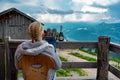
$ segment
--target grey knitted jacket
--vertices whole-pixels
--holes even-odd
[[[18,70],[18,62],[23,55],[34,55],[32,56],[37,55],[41,53],[49,56],[52,57],[55,62],[55,67],[54,68],[49,70],[48,74],[48,78],[50,78],[47,80],[53,80],[53,76],[55,75],[56,70],[60,69],[62,64],[57,53],[56,53],[54,48],[53,45],[52,45],[47,42],[43,40],[38,42],[33,43],[30,41],[26,41],[22,43],[18,46],[16,51],[15,54],[14,59],[15,57],[15,65]]]

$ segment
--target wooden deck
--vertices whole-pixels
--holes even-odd
[[[120,46],[119,44],[111,43],[110,42],[110,38],[108,37],[102,36],[98,38],[98,42],[57,42],[57,48],[62,49],[70,49],[87,48],[94,48],[98,49],[97,61],[95,62],[63,62],[62,67],[62,69],[69,68],[97,68],[97,72],[95,77],[88,77],[90,76],[84,77],[57,77],[56,80],[117,80],[115,79],[109,78],[108,73],[109,71],[117,77],[118,77],[118,80],[120,80],[120,69],[118,69],[113,66],[109,64],[109,51],[112,51],[120,55]],[[0,45],[0,80],[17,80],[17,72],[18,72],[15,67],[14,62],[14,54],[17,47],[21,42],[24,42],[22,41],[18,41],[10,40],[6,38],[5,41],[6,42],[1,42]]]

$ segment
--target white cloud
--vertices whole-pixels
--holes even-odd
[[[8,2],[6,1],[0,2],[1,7],[0,11],[2,11],[8,9],[12,7],[19,8],[23,8],[23,9],[27,7],[39,7],[42,2],[40,1],[42,0],[26,0],[28,1],[20,0],[16,0],[16,2],[15,3],[11,1],[12,2]],[[29,10],[28,9],[28,11],[29,11]]]
[[[115,4],[119,2],[120,2],[120,0],[72,0],[72,4],[71,9],[73,9],[75,11],[80,11],[82,7],[86,6],[94,6],[94,4],[96,4],[102,6],[107,6]],[[89,8],[90,10],[87,9],[86,11],[88,11],[92,10],[93,13],[94,9],[96,11],[95,7],[93,10],[93,8]],[[101,11],[103,9],[98,9]],[[87,7],[87,8],[88,8],[89,7]]]
[[[76,4],[77,3],[87,5],[92,5],[93,4],[95,0],[72,0],[72,2]]]
[[[103,13],[109,11],[107,9],[94,7],[90,6],[83,6],[81,9],[82,12],[92,12],[99,13]]]
[[[105,6],[111,5],[116,3],[120,1],[118,0],[72,0],[72,1],[75,5],[77,3],[78,4],[79,2],[79,5],[91,5],[96,4],[100,5]]]
[[[56,0],[43,0],[43,4],[47,7],[51,9],[59,9],[60,11],[61,8],[62,7],[58,5],[59,3],[58,4]]]
[[[9,2],[3,3],[5,2],[1,2],[0,5],[1,5],[0,12],[1,12],[10,8],[16,6],[16,4],[12,3],[7,3]]]
[[[17,0],[18,3],[22,6],[22,5],[31,6],[39,6],[41,4],[39,3],[43,1],[39,0],[26,0],[28,1],[21,0]]]
[[[103,14],[93,14],[87,13],[79,15],[79,14],[74,13],[72,14],[64,15],[50,14],[36,14],[37,20],[43,22],[49,22],[54,23],[58,22],[56,23],[67,22],[73,22],[77,21],[88,22],[98,22],[104,20],[109,20],[111,18],[108,14],[107,16]]]
[[[108,16],[107,16],[103,14],[82,14],[81,17],[81,21],[88,22],[98,22],[104,20],[109,20],[110,18],[109,14]]]
[[[112,18],[110,19],[109,19],[105,22],[110,23],[120,23],[120,19]]]
[[[55,0],[29,0],[25,1],[21,0],[16,0],[16,2],[15,3],[9,2],[1,2],[0,5],[1,5],[0,12],[9,8],[13,7],[23,10],[27,10],[23,12],[29,13],[29,15],[38,14],[34,16],[36,17],[36,19],[43,22],[56,22],[60,23],[61,22],[74,21],[78,21],[93,22],[97,21],[106,20],[112,19],[109,15],[110,15],[108,9],[99,7],[93,7],[95,3],[96,4],[98,5],[105,6],[112,5],[120,1],[120,0],[71,0],[71,3],[69,0],[69,5],[67,5],[67,1],[62,0],[58,0],[59,1]],[[57,10],[57,11],[62,10],[73,10],[73,12],[75,13],[70,14],[62,14],[62,15],[55,13],[57,14],[53,13],[55,14],[50,14],[47,10],[49,9],[47,8]],[[43,13],[39,10],[44,10],[46,11],[45,14],[41,14]],[[79,12],[85,12],[83,13],[76,13],[74,11]],[[32,8],[30,12],[28,8]],[[95,13],[93,14],[89,14],[91,13]],[[104,15],[107,13],[108,15]],[[62,1],[63,1],[63,5],[62,2]],[[87,12],[88,12],[90,13],[86,13]]]
[[[48,14],[36,14],[37,20],[43,22],[49,22],[54,23],[55,22],[60,23],[62,20],[62,16],[56,14],[52,14],[46,13]]]
[[[48,14],[36,14],[37,20],[43,22],[48,22],[55,23],[55,22],[59,23],[69,21],[77,21],[78,20],[75,14],[61,15],[54,14],[50,14],[46,13]]]
[[[107,6],[118,3],[120,1],[118,0],[95,0],[94,2],[99,5],[106,6]]]
[[[64,16],[63,19],[63,21],[66,21],[64,22],[69,21],[77,21],[77,17],[75,13],[71,14],[69,14]]]

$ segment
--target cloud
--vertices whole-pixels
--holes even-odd
[[[17,6],[17,4],[6,2],[1,2],[0,5],[1,5],[0,12],[1,12],[8,9],[12,7]]]
[[[109,20],[111,17],[109,15],[99,14],[90,14],[86,13],[88,14],[82,14],[81,17],[81,21],[88,22],[100,22],[104,20]]]
[[[83,5],[81,4],[88,5],[92,5],[93,4],[95,0],[72,0],[72,2],[76,4],[77,3]]]
[[[99,13],[103,13],[109,11],[107,9],[95,7],[89,6],[83,6],[81,9],[81,11],[85,13],[86,12],[88,12]]]
[[[47,9],[47,12],[51,14],[59,14],[61,15],[70,14],[74,12],[71,10],[63,10],[51,9]]]
[[[43,2],[45,6],[50,8],[51,9],[61,9],[59,5],[57,5],[58,3],[57,4],[55,0],[44,0]]]
[[[54,23],[55,22],[59,23],[62,22],[62,16],[60,15],[55,14],[51,14],[47,13],[48,14],[36,14],[36,17],[38,21],[43,22],[49,22]]]
[[[36,14],[37,20],[42,22],[46,22],[57,23],[55,22],[60,23],[65,22],[78,21],[76,14],[72,13],[74,14],[61,15],[55,14],[50,14],[46,13],[48,14]]]
[[[25,1],[21,0],[14,0],[13,2],[4,0],[0,2],[1,8],[0,7],[0,12],[9,8],[14,7],[28,14],[28,13],[33,17],[40,21],[45,22],[59,22],[57,23],[64,22],[72,22],[77,21],[91,22],[108,21],[120,21],[111,19],[115,17],[115,13],[117,13],[119,13],[117,8],[115,8],[116,10],[116,12],[114,10],[114,16],[113,13],[113,9],[112,9],[110,8],[111,4],[113,6],[119,2],[120,0],[29,0]],[[118,14],[117,17],[119,17]],[[116,17],[115,19],[117,19]],[[98,5],[100,6],[97,6]]]
[[[77,22],[75,21],[79,22],[77,21],[84,22],[97,22],[101,21],[108,20],[111,18],[109,15],[102,14],[98,14],[84,13],[85,14],[81,13],[83,14],[78,14],[74,13],[65,15],[51,14],[47,14],[49,13],[45,14],[36,14],[37,20],[43,22],[49,22],[54,23],[58,22],[56,23],[67,22]]]
[[[41,1],[42,0],[26,0],[28,1],[20,0],[16,0],[19,4],[29,6],[39,6],[39,5]]]
[[[119,0],[95,0],[94,2],[99,5],[103,6],[107,6],[115,4],[119,2]]]
[[[81,5],[92,5],[97,4],[103,6],[107,6],[115,4],[119,2],[119,0],[72,0],[72,2],[76,4],[77,3]]]
[[[42,0],[44,5],[49,8],[51,9],[64,10],[71,10],[71,0]]]

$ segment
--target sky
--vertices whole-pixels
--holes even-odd
[[[21,11],[34,18],[39,21],[46,23],[54,23],[71,22],[100,22],[115,23],[119,23],[120,21],[120,0],[0,0],[0,6],[1,4],[0,11],[1,12],[10,8],[16,8]]]

